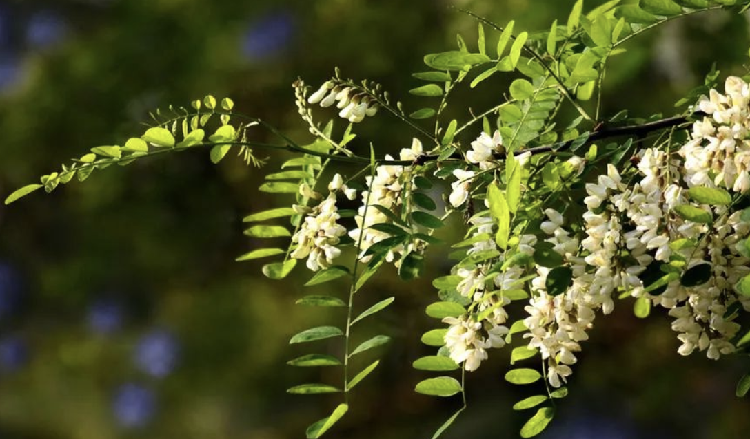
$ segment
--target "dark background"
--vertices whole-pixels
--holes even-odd
[[[257,151],[271,158],[268,169],[250,168],[232,153],[218,166],[211,165],[206,151],[194,151],[95,172],[86,183],[71,183],[50,196],[40,192],[0,210],[0,438],[240,438],[269,439],[303,437],[306,426],[330,412],[339,397],[289,396],[284,389],[306,381],[338,383],[339,371],[293,369],[284,362],[306,351],[287,343],[291,335],[313,325],[341,322],[342,314],[313,312],[294,305],[309,274],[300,269],[284,282],[269,281],[260,274],[261,263],[235,263],[233,258],[262,244],[242,236],[244,214],[284,204],[256,190],[264,175],[286,157]],[[502,24],[515,17],[517,30],[544,31],[555,17],[564,23],[573,1],[492,0],[460,1],[351,0],[210,2],[195,0],[61,0],[44,2],[0,0],[0,198],[97,145],[116,144],[143,131],[149,109],[184,104],[208,94],[233,97],[238,111],[267,119],[301,143],[311,140],[296,115],[291,84],[299,75],[315,87],[340,67],[346,77],[379,81],[413,111],[421,104],[405,92],[418,84],[409,73],[423,70],[422,55],[454,48],[457,31],[472,45],[477,31],[474,20],[448,6],[461,6]],[[734,397],[734,383],[750,366],[748,359],[728,358],[716,363],[697,355],[681,358],[664,312],[639,322],[632,314],[632,300],[624,300],[613,315],[598,320],[571,379],[571,396],[563,401],[556,420],[542,438],[750,438],[749,404]],[[395,341],[363,359],[362,366],[381,354],[381,365],[353,394],[351,411],[328,436],[354,438],[427,438],[460,404],[454,399],[436,399],[413,394],[413,386],[428,375],[411,369],[411,361],[431,351],[419,343],[420,333],[438,325],[425,317],[422,309],[436,297],[429,278],[448,269],[443,249],[430,252],[427,278],[405,284],[387,269],[356,297],[361,309],[385,297],[396,296],[394,306],[372,318],[361,334],[388,333]],[[724,74],[744,74],[748,43],[748,17],[715,12],[673,22],[630,42],[627,54],[613,59],[604,90],[605,117],[627,107],[633,116],[670,115],[679,96],[700,83],[714,60]],[[509,354],[498,350],[468,381],[469,408],[444,437],[513,438],[528,414],[511,411],[512,404],[531,393],[503,382]],[[411,133],[384,114],[358,126],[362,146],[372,141],[381,155],[409,146]],[[508,83],[503,78],[487,81],[483,91],[465,101],[483,108],[501,99]],[[347,285],[332,283],[311,292],[343,295]],[[322,343],[325,351],[335,353],[338,345]],[[498,34],[487,32],[491,48]]]

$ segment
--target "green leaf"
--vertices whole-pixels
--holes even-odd
[[[348,409],[348,405],[343,403],[337,406],[330,416],[317,421],[306,429],[306,439],[316,439],[323,435],[328,430],[339,420],[341,419]]]
[[[296,259],[289,259],[289,260],[282,262],[268,264],[264,265],[262,269],[262,273],[267,277],[271,279],[282,279],[286,277],[296,265],[297,261]]]
[[[266,225],[255,225],[246,230],[245,230],[244,234],[248,236],[255,237],[271,238],[276,237],[284,237],[291,236],[291,233],[286,228],[282,226]]]
[[[488,56],[480,54],[471,54],[459,51],[450,51],[441,53],[426,55],[424,59],[425,64],[436,70],[462,70],[467,66],[471,67],[472,66],[488,62],[491,60]]]
[[[680,280],[681,285],[687,287],[694,287],[703,284],[709,280],[712,274],[712,269],[711,264],[706,263],[702,263],[696,265],[685,271]]]
[[[338,278],[349,274],[349,270],[347,268],[340,266],[333,266],[326,269],[317,272],[309,281],[304,284],[304,286],[311,286],[320,284],[331,281]]]
[[[340,360],[332,356],[323,354],[307,354],[294,359],[287,362],[288,365],[299,367],[309,367],[332,366],[337,366],[342,364]]]
[[[522,320],[518,320],[512,324],[509,330],[509,335],[513,334],[527,331],[528,329],[525,324],[526,323]]]
[[[383,335],[378,335],[362,343],[347,356],[352,357],[357,354],[361,353],[373,348],[380,346],[389,342],[390,341],[390,337]]]
[[[96,154],[103,157],[119,159],[121,158],[121,150],[119,146],[98,146],[100,147],[91,148],[91,151]]]
[[[313,328],[301,332],[293,336],[290,340],[290,344],[302,343],[320,340],[344,335],[343,333],[339,328],[332,326],[321,326]]]
[[[739,293],[746,297],[750,297],[750,275],[749,275],[742,277],[735,287],[735,288]]]
[[[514,410],[523,410],[535,407],[544,402],[549,398],[545,395],[536,395],[524,399],[516,403],[513,407]]]
[[[390,223],[378,223],[371,226],[368,228],[381,232],[386,233],[392,236],[400,237],[408,234],[408,232],[403,228],[397,225]]]
[[[529,98],[535,94],[535,88],[527,79],[520,78],[513,81],[510,86],[509,90],[512,98],[518,100],[524,100]]]
[[[732,201],[731,195],[725,190],[718,188],[713,188],[701,186],[694,186],[687,191],[690,198],[702,204],[717,205],[730,205]]]
[[[498,72],[497,66],[492,66],[483,72],[473,79],[470,85],[471,88],[475,88],[478,85],[483,81],[493,75],[493,74]]]
[[[450,371],[458,369],[459,365],[449,357],[441,356],[426,356],[418,359],[413,362],[413,368],[418,370],[433,371]]]
[[[564,293],[572,284],[572,269],[567,266],[558,266],[551,269],[547,276],[545,285],[549,295],[555,296]]]
[[[444,146],[449,145],[453,141],[457,127],[457,120],[453,119],[449,124],[441,141],[441,145]],[[415,179],[415,183],[419,189],[430,189],[432,185],[427,179],[421,176],[417,176]],[[424,187],[417,182],[420,180],[425,180],[429,183],[429,187]]]
[[[359,290],[366,282],[368,280],[375,274],[382,264],[383,260],[381,259],[377,262],[370,262],[365,270],[361,273],[357,279],[354,290],[355,292]]]
[[[209,139],[212,142],[218,143],[223,142],[230,142],[234,140],[235,136],[235,130],[233,126],[229,125],[223,125],[216,130],[213,135],[210,136]]]
[[[459,304],[455,302],[450,302],[442,301],[440,302],[436,302],[431,304],[426,307],[426,314],[431,317],[438,319],[442,319],[446,317],[457,317],[464,314],[466,310]]]
[[[514,26],[514,21],[510,21],[502,32],[499,38],[497,46],[497,58],[499,59],[502,57],[506,47],[512,35],[513,30]]]
[[[538,241],[535,246],[534,259],[536,263],[544,267],[553,268],[560,266],[565,262],[563,256],[556,252],[552,243],[544,241]]]
[[[20,198],[29,194],[43,187],[43,184],[30,184],[22,187],[16,190],[8,196],[5,200],[5,205],[9,205]]]
[[[286,253],[285,251],[279,248],[265,248],[263,249],[257,249],[236,258],[235,261],[238,262],[257,259],[260,258],[277,255]]]
[[[528,32],[521,32],[516,38],[512,46],[509,54],[511,66],[514,68],[517,66],[520,55],[528,36]]]
[[[452,78],[448,73],[444,72],[439,72],[436,71],[432,72],[427,72],[413,73],[412,76],[416,78],[424,81],[437,82],[450,82]]]
[[[148,129],[142,137],[143,141],[150,143],[155,146],[160,147],[171,147],[175,145],[175,140],[171,132],[165,128],[159,127],[153,127]]]
[[[640,0],[640,5],[644,11],[658,15],[667,16],[667,17],[683,13],[681,8],[678,4],[671,0]]]
[[[286,171],[266,175],[265,180],[276,180],[293,179],[297,180],[313,178],[312,174],[308,172],[298,170]]]
[[[493,181],[488,187],[487,198],[489,205],[491,214],[494,220],[498,225],[498,229],[495,240],[498,245],[501,249],[507,248],[508,240],[510,233],[510,211],[504,195],[497,185],[496,181]]]
[[[506,193],[508,208],[511,214],[515,214],[517,212],[521,196],[521,166],[511,153],[506,159],[506,165],[505,174],[507,181]]]
[[[572,10],[568,18],[566,27],[568,35],[572,35],[573,31],[578,27],[583,5],[583,0],[578,0],[574,5]]]
[[[212,110],[215,109],[216,105],[216,101],[215,97],[211,95],[206,95],[203,101],[205,106],[205,107]]]
[[[461,384],[454,378],[446,376],[439,376],[441,377],[430,378],[422,381],[417,384],[415,388],[415,392],[427,395],[445,397],[454,395],[462,391]]]
[[[481,55],[486,55],[486,41],[484,28],[481,22],[479,23],[478,24],[478,49]]]
[[[521,368],[508,371],[505,376],[506,381],[510,383],[519,385],[528,384],[538,381],[541,377],[541,374],[537,371],[533,369],[527,368]]]
[[[183,141],[180,142],[176,145],[179,147],[189,147],[200,143],[204,140],[205,133],[203,129],[196,129],[191,131],[188,135],[184,137]]]
[[[292,208],[276,208],[249,215],[243,218],[243,222],[257,222],[275,218],[282,217],[290,216],[296,214]]]
[[[561,387],[551,392],[550,395],[553,398],[560,399],[566,397],[568,394],[568,388],[566,387]]]
[[[448,419],[436,430],[431,439],[436,439],[455,421],[458,416],[465,408],[465,406],[464,406],[456,412]]]
[[[544,430],[554,417],[554,408],[550,407],[542,407],[525,423],[520,432],[520,436],[525,439],[533,437],[539,434]]]
[[[709,212],[704,209],[690,205],[684,204],[686,205],[677,205],[674,209],[679,216],[686,220],[698,223],[705,224],[709,224],[713,221],[713,217],[711,212]]]
[[[299,157],[285,161],[281,166],[281,169],[285,169],[291,167],[295,167],[312,166],[316,169],[320,168],[320,157]]]
[[[511,357],[510,362],[511,365],[515,364],[515,362],[521,361],[535,356],[539,352],[535,349],[531,349],[526,346],[521,346],[513,349],[511,353]]]
[[[596,18],[591,24],[589,31],[589,35],[594,42],[599,47],[606,47],[611,45],[612,30],[610,20],[606,16],[602,15]]]
[[[411,113],[409,116],[410,118],[419,120],[422,119],[426,119],[432,117],[436,114],[436,110],[432,108],[423,108]]]
[[[294,394],[310,394],[333,393],[337,393],[342,391],[334,386],[323,384],[312,383],[314,384],[304,384],[300,385],[287,389],[287,393]]]
[[[430,211],[435,210],[437,206],[434,200],[425,194],[420,192],[412,192],[412,200],[416,206]]]
[[[433,229],[441,228],[444,224],[440,219],[435,216],[425,212],[419,211],[413,211],[410,215],[412,221],[417,224]]]
[[[417,278],[421,272],[424,266],[424,256],[421,254],[414,251],[411,251],[402,258],[400,266],[398,270],[399,277],[403,280],[408,281]]]
[[[122,149],[123,151],[134,152],[148,152],[148,146],[145,141],[139,138],[129,138],[126,142]]]
[[[347,389],[350,390],[356,386],[360,382],[376,368],[379,364],[379,360],[377,360],[371,364],[352,378],[347,384]]]
[[[658,17],[645,11],[638,6],[638,4],[627,4],[619,7],[617,9],[619,16],[624,18],[630,23],[638,23],[649,24],[654,23],[659,21]]]
[[[736,397],[744,397],[750,390],[750,374],[745,374],[739,381],[737,385],[736,392]]]
[[[676,272],[670,272],[656,280],[656,281],[647,286],[644,291],[649,293],[667,285],[671,282],[678,279],[681,276]]]
[[[548,53],[553,57],[555,57],[557,40],[557,19],[554,20],[547,38],[546,47]]]
[[[380,311],[390,305],[395,299],[394,297],[391,297],[378,302],[363,312],[353,320],[349,323],[352,325],[361,320],[367,317]]]
[[[552,191],[556,191],[561,185],[561,180],[558,168],[554,163],[549,162],[545,164],[545,165],[542,171],[542,176],[543,182],[546,187]]]
[[[299,299],[295,302],[296,304],[312,306],[327,307],[345,307],[346,303],[342,300],[336,297],[331,296],[319,295],[309,295]]]
[[[266,182],[259,187],[260,192],[277,193],[290,193],[294,194],[298,193],[299,189],[299,184],[295,183],[285,182]]]
[[[642,296],[637,298],[634,304],[634,315],[639,318],[646,318],[650,313],[651,305],[651,301],[647,296]]]
[[[421,338],[421,342],[426,345],[431,346],[442,346],[445,344],[444,337],[447,332],[447,328],[442,329],[437,329],[431,330],[423,334]]]

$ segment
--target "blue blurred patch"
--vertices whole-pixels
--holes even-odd
[[[0,51],[0,90],[4,90],[10,88],[16,84],[21,77],[21,58],[17,55],[13,53]]]
[[[123,315],[123,308],[120,303],[112,299],[99,299],[89,307],[88,316],[88,327],[94,332],[102,334],[110,334],[120,329],[122,325]]]
[[[277,54],[284,50],[290,43],[295,31],[295,21],[293,15],[287,11],[282,11],[269,14],[253,23],[248,26],[248,30],[244,34],[242,42],[242,54],[247,58],[254,60],[267,58]]]
[[[4,262],[0,261],[0,322],[5,317],[9,316],[18,309],[21,299],[21,281],[20,276],[16,270],[10,265]]]
[[[60,42],[65,36],[67,32],[67,24],[63,18],[58,14],[52,11],[40,11],[33,14],[29,19],[26,25],[26,40],[29,47],[37,49],[44,49]]]
[[[13,372],[18,370],[24,366],[28,361],[29,357],[29,351],[28,346],[24,339],[18,336],[8,336],[0,340],[0,371],[5,372]]]
[[[115,417],[120,425],[124,427],[131,428],[144,427],[154,417],[156,410],[156,397],[153,390],[138,384],[132,383],[126,383],[119,387],[114,397],[112,407]]]
[[[143,336],[136,347],[134,361],[137,367],[142,371],[154,377],[162,378],[170,374],[176,366],[179,352],[179,345],[175,336],[169,332],[164,330],[155,330]]]

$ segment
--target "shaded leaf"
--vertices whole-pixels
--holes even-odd
[[[290,216],[296,214],[292,208],[276,208],[249,215],[243,218],[243,222],[253,222],[262,221],[275,218],[282,217]]]
[[[433,72],[427,72],[413,73],[412,76],[416,78],[424,81],[439,82],[447,82],[451,81],[451,77],[448,73],[444,72],[439,72],[435,71]]]
[[[268,264],[264,265],[262,269],[262,273],[267,277],[271,279],[282,279],[288,275],[295,266],[298,260],[295,259],[291,259],[281,262]]]
[[[349,274],[349,270],[347,268],[340,266],[333,266],[326,269],[317,272],[309,281],[304,284],[304,286],[311,286],[321,284],[338,278]]]
[[[272,256],[285,253],[285,251],[279,248],[266,248],[262,249],[257,249],[236,258],[235,261],[239,262],[242,261],[252,260],[265,257]]]
[[[292,236],[289,230],[282,226],[266,225],[255,225],[244,231],[244,234],[248,236],[255,237],[271,238],[276,237],[283,237]]]
[[[545,284],[548,294],[555,296],[564,293],[572,284],[572,269],[567,266],[559,266],[550,270],[547,276]]]
[[[428,84],[409,90],[409,93],[417,96],[434,97],[443,96],[443,88],[435,84]]]
[[[383,335],[378,335],[362,343],[355,348],[353,352],[349,354],[349,358],[355,355],[366,351],[373,348],[380,346],[389,342],[390,341],[390,337]]]
[[[312,383],[310,384],[304,384],[300,385],[287,389],[287,393],[294,394],[309,394],[332,393],[337,393],[342,391],[334,386],[324,384]]]
[[[380,311],[390,305],[395,299],[394,297],[391,297],[378,302],[363,312],[353,320],[351,321],[351,325],[352,325],[361,320],[367,317]]]
[[[332,366],[337,366],[342,364],[340,360],[332,356],[323,354],[307,354],[294,359],[287,362],[288,365],[299,367],[309,367]]]
[[[419,207],[430,211],[435,210],[437,206],[434,200],[425,194],[418,192],[412,192],[412,202]]]
[[[352,378],[347,384],[347,389],[350,390],[354,387],[360,382],[376,368],[379,364],[379,360],[377,360],[371,364]]]
[[[426,119],[432,117],[436,114],[436,110],[432,108],[423,108],[409,114],[411,115],[408,116],[413,119]]]
[[[736,392],[736,397],[744,397],[750,390],[750,374],[745,374],[739,381],[737,385]]]
[[[295,183],[287,182],[266,182],[259,187],[260,192],[277,193],[285,193],[296,194],[299,190],[299,184]]]
[[[302,343],[320,340],[343,335],[343,332],[339,328],[331,326],[321,326],[313,328],[301,332],[293,336],[290,340],[290,344]]]
[[[443,227],[444,223],[440,219],[435,216],[425,212],[417,211],[413,211],[410,216],[413,222],[426,227],[433,229]]]
[[[516,403],[513,407],[514,410],[522,410],[531,408],[535,407],[544,402],[549,398],[545,395],[536,395],[524,399]]]
[[[712,264],[702,263],[692,267],[685,272],[680,279],[681,286],[690,287],[694,287],[705,283],[710,279],[712,272]]]
[[[319,295],[309,295],[299,299],[295,302],[296,304],[312,306],[329,307],[345,307],[346,303],[342,300],[336,297],[331,296]]]

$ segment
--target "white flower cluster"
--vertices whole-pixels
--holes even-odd
[[[723,186],[737,192],[744,192],[750,189],[750,141],[748,137],[750,126],[750,86],[739,77],[727,77],[725,84],[725,96],[712,89],[707,97],[701,97],[697,107],[707,115],[693,125],[692,139],[682,148],[681,153],[685,159],[686,179],[690,185]]]
[[[306,266],[313,271],[329,267],[335,258],[341,254],[341,250],[337,246],[341,237],[346,233],[346,229],[337,223],[340,216],[337,211],[335,193],[331,193],[305,217],[304,221],[299,229],[292,238],[292,242],[296,247],[290,256],[296,259],[302,259],[307,258]]]
[[[474,315],[466,314],[457,318],[447,317],[442,321],[450,325],[445,337],[446,346],[451,359],[460,364],[468,371],[476,370],[482,361],[487,358],[487,348],[502,348],[506,343],[504,338],[509,330],[506,324],[508,316],[505,306],[511,302],[502,292],[519,288],[524,270],[520,267],[514,266],[499,272],[491,272],[491,263],[485,262],[457,267],[456,274],[461,278],[456,288],[461,295],[471,300]],[[493,221],[486,211],[473,217],[469,220],[475,227],[472,237],[475,241],[466,255],[477,255],[482,252],[498,250],[497,246],[492,237]],[[536,238],[532,235],[523,235],[519,247],[519,251],[531,256]],[[477,321],[477,316],[486,314],[482,321]]]
[[[637,172],[625,182],[615,166],[609,163],[606,173],[586,185],[585,212],[582,217],[582,228],[567,227],[562,213],[552,209],[545,209],[546,220],[540,227],[550,248],[560,256],[562,263],[559,270],[537,265],[536,275],[530,283],[531,297],[525,309],[529,315],[524,319],[530,348],[538,350],[545,362],[548,382],[554,387],[560,387],[572,372],[571,368],[598,311],[607,314],[613,312],[615,296],[624,293],[667,309],[680,342],[678,352],[683,355],[702,350],[713,360],[736,350],[732,342],[741,327],[735,321],[740,310],[750,311],[750,299],[735,291],[737,283],[750,273],[750,260],[739,251],[750,233],[750,223],[743,221],[741,212],[732,212],[728,206],[700,204],[687,193],[693,187],[723,188],[741,194],[750,190],[750,111],[750,86],[739,78],[731,77],[726,80],[726,96],[711,89],[709,97],[703,97],[698,104],[705,117],[693,125],[691,140],[672,153],[653,148],[641,151],[637,158]],[[501,327],[507,318],[503,304],[476,305],[488,297],[502,297],[501,291],[516,288],[490,272],[490,263],[475,266],[458,266],[455,273],[462,278],[456,288],[457,292],[471,299],[477,310],[496,305],[501,312],[497,321],[476,322],[475,313],[443,320],[451,325],[445,339],[452,359],[464,363],[465,370],[474,370],[487,357],[486,348],[495,346],[490,330]],[[472,144],[467,161],[478,165],[481,171],[492,169],[493,154],[501,145],[499,134],[492,138],[484,134]],[[449,202],[457,208],[469,199],[472,180],[476,175],[474,170],[456,170]],[[477,236],[485,232],[489,238],[475,242],[469,253],[497,249],[492,238],[492,220],[480,215],[471,219]],[[566,287],[549,292],[549,276],[567,276]],[[513,284],[524,276],[522,268],[512,267],[503,274]],[[709,214],[711,221],[691,217],[686,211]],[[495,295],[486,290],[493,285],[500,290]]]
[[[362,204],[358,210],[355,220],[357,227],[349,232],[349,236],[353,239],[355,243],[360,243],[361,254],[359,256],[365,263],[372,258],[364,254],[371,246],[391,236],[387,233],[370,228],[377,224],[391,223],[388,216],[374,206],[377,205],[396,213],[403,204],[402,193],[406,179],[411,180],[411,168],[397,165],[381,165],[376,168],[375,175],[366,177],[366,184],[369,189],[361,194]],[[421,142],[415,138],[412,143],[412,148],[400,150],[400,160],[414,160],[424,152]],[[398,254],[404,254],[412,249],[399,245],[390,250],[386,256],[386,261],[392,262]],[[386,160],[393,160],[392,156],[386,154]]]
[[[308,103],[313,104],[318,104],[322,107],[329,107],[336,103],[336,107],[340,109],[339,116],[353,123],[360,122],[367,116],[374,116],[378,108],[378,104],[371,101],[371,97],[365,94],[352,94],[354,90],[350,87],[337,86],[331,81],[327,81],[315,92],[308,99]]]

